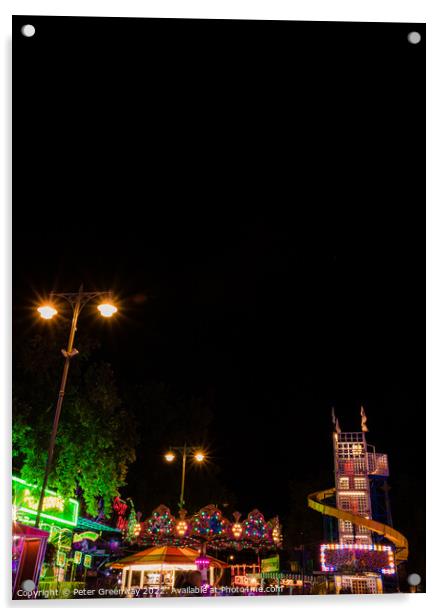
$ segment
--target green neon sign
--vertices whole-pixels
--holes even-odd
[[[82,559],[82,552],[80,551],[75,551],[73,560],[75,564],[80,564]]]
[[[91,541],[94,542],[99,538],[100,534],[92,531],[84,531],[86,532],[79,533],[75,533],[73,537],[73,543],[78,543],[86,539]]]
[[[77,525],[79,509],[79,504],[77,500],[70,498],[66,500],[58,496],[56,492],[46,489],[43,504],[41,516],[42,520],[50,520],[65,526],[75,527]],[[19,478],[12,476],[13,505],[15,507],[17,519],[25,523],[34,524],[37,512],[40,495],[40,489],[37,485],[30,484]]]

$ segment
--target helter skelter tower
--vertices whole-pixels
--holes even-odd
[[[394,587],[392,582],[396,569],[396,565],[406,560],[408,555],[408,543],[405,537],[392,527],[386,480],[389,474],[387,454],[376,453],[374,447],[367,443],[367,419],[364,410],[361,406],[361,432],[342,432],[333,409],[332,416],[334,427],[333,440],[335,475],[335,487],[308,495],[308,505],[325,516],[337,519],[337,540],[322,545],[320,554],[321,570],[333,575],[336,592],[373,593]],[[333,497],[336,501],[336,506],[330,504]]]
[[[372,505],[370,481],[370,476],[387,477],[389,473],[387,455],[375,453],[366,441],[367,425],[364,410],[361,406],[361,432],[341,432],[338,421],[334,416],[335,428],[333,435],[333,440],[335,468],[336,503],[338,509],[350,512],[358,516],[368,519],[372,519]],[[338,530],[340,544],[359,544],[368,545],[372,543],[372,531],[363,525],[355,524],[349,520],[339,519]]]

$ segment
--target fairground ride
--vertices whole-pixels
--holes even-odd
[[[322,571],[333,576],[336,592],[369,593],[380,593],[386,590],[396,590],[397,566],[408,559],[408,541],[401,533],[392,527],[387,480],[389,473],[387,454],[375,453],[375,448],[367,443],[366,436],[368,429],[366,424],[367,420],[364,410],[361,406],[361,432],[342,432],[333,411],[333,421],[334,425],[333,440],[335,467],[335,487],[313,493],[308,496],[308,506],[323,515],[328,520],[334,518],[338,521],[335,536],[330,524],[329,541],[321,546],[320,557]]]

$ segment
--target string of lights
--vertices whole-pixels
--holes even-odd
[[[145,522],[141,523],[139,543],[146,545],[178,545],[194,547],[205,542],[216,545],[221,548],[247,549],[245,548],[266,549],[280,547],[282,543],[282,535],[280,523],[277,516],[267,522],[261,512],[256,509],[250,512],[242,522],[240,512],[233,513],[234,521],[229,521],[215,505],[207,505],[194,514],[187,517],[185,510],[181,510],[177,520],[171,513],[168,507],[160,505]]]

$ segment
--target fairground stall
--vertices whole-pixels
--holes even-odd
[[[31,580],[36,591],[40,591],[39,598],[58,598],[61,594],[65,598],[71,597],[76,589],[83,589],[88,581],[94,586],[100,569],[118,549],[121,532],[118,528],[79,516],[79,502],[74,498],[65,499],[52,490],[46,489],[43,501],[39,530],[35,527],[40,491],[38,487],[14,475],[12,479],[13,527],[13,596],[21,586],[23,579]],[[34,594],[28,598],[37,598]],[[26,571],[26,578],[22,577]]]
[[[17,598],[19,593],[23,591],[23,583],[28,582],[28,591],[32,591],[38,587],[41,570],[47,544],[49,533],[20,523],[13,520],[12,533],[12,594],[13,598]]]
[[[209,583],[212,588],[218,584],[224,569],[230,565],[213,557],[206,557],[204,563],[199,552],[185,547],[166,546],[150,548],[107,565],[110,569],[118,569],[122,570],[121,583],[121,590],[124,595],[135,596],[134,589],[145,589],[148,593],[165,595],[173,594],[174,589],[193,588],[201,588],[201,577],[200,572],[204,564],[209,573]]]
[[[38,536],[45,537],[44,542],[41,538],[38,553],[38,565],[33,577],[27,578],[33,580],[36,591],[40,586],[48,572],[50,560],[53,563],[53,574],[58,582],[64,582],[65,571],[64,567],[72,542],[72,535],[78,521],[79,503],[74,499],[64,499],[51,490],[47,489],[44,496],[41,515],[40,528],[36,530],[35,525],[40,494],[40,489],[36,486],[25,481],[19,477],[12,476],[12,493],[13,515],[15,526],[13,533],[13,559],[17,559],[17,555],[20,551],[19,546],[29,547],[30,537],[34,537],[34,546]],[[21,566],[30,571],[35,554],[33,549],[20,554]],[[15,580],[16,591],[20,585],[18,576]]]

